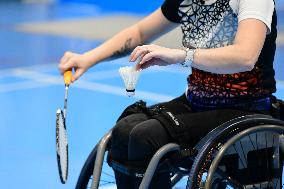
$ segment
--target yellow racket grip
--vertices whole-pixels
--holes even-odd
[[[64,81],[65,85],[70,85],[71,84],[72,74],[72,70],[67,70],[69,71],[64,72]]]

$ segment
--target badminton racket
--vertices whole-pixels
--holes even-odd
[[[57,160],[58,168],[60,179],[62,184],[65,184],[67,180],[68,176],[68,145],[67,134],[66,125],[67,105],[68,91],[71,81],[72,75],[72,71],[70,70],[71,71],[66,71],[64,74],[65,92],[64,103],[64,107],[63,111],[59,108],[57,109],[56,114],[56,144]]]

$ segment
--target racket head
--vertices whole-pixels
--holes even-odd
[[[56,145],[57,159],[58,167],[61,183],[64,184],[66,183],[68,175],[68,148],[67,133],[66,128],[64,115],[62,110],[61,109],[57,109],[56,114]]]

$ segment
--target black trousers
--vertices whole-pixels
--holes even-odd
[[[112,132],[111,151],[110,150],[112,159],[123,164],[124,163],[139,168],[143,167],[146,168],[150,160],[156,151],[162,146],[171,142],[180,143],[171,134],[169,130],[162,125],[160,121],[154,119],[143,113],[138,113],[127,116],[118,121]],[[263,113],[265,112],[253,111],[255,112],[236,109],[222,109],[210,111],[196,112],[192,111],[184,95],[180,97],[168,102],[160,104],[165,106],[174,114],[177,119],[182,121],[186,126],[183,131],[186,137],[186,141],[189,147],[193,147],[199,140],[212,130],[223,123],[239,116],[257,113]],[[137,189],[141,181],[141,179],[131,177],[115,171],[116,180],[118,189]],[[171,189],[170,180],[170,172],[164,172],[162,173],[157,173],[154,177],[149,188],[154,189],[160,188],[167,189]]]

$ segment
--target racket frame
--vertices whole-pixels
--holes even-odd
[[[65,184],[67,180],[68,176],[69,157],[68,154],[68,142],[67,137],[66,124],[65,124],[66,122],[63,111],[59,108],[56,113],[56,144],[57,160],[58,168],[60,179],[62,184]],[[63,175],[62,167],[62,163],[60,159],[60,128],[59,124],[60,118],[63,120],[61,120],[63,123],[63,128],[65,133],[64,134],[66,137],[66,169],[66,173],[67,174]]]

